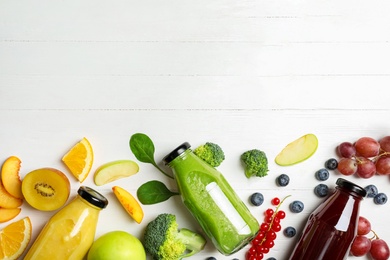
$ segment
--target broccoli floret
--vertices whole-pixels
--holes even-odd
[[[172,214],[164,213],[159,215],[146,226],[143,242],[146,252],[152,255],[154,260],[177,260],[194,255],[203,249],[207,241],[200,235],[188,229],[183,228],[178,230],[178,225],[176,221],[176,216]]]
[[[247,178],[249,178],[253,176],[259,177],[263,177],[267,175],[268,169],[268,161],[265,153],[264,152],[257,149],[253,149],[245,152],[241,155],[241,159],[245,166],[245,174]]]
[[[218,166],[222,163],[225,158],[225,156],[223,151],[220,146],[214,143],[208,142],[204,143],[206,144],[201,145],[198,147],[193,151],[195,155],[196,155],[207,163],[214,167]]]

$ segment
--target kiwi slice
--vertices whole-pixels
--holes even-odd
[[[64,205],[69,197],[70,191],[70,184],[69,180],[64,173],[59,170],[52,168],[41,168],[32,171],[27,174],[24,178],[22,182],[22,192],[25,199],[29,205],[36,209],[44,211],[50,211],[58,209]]]

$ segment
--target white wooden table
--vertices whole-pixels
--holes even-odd
[[[60,1],[56,0],[28,1],[0,0],[0,161],[12,154],[22,159],[21,177],[33,169],[48,166],[57,168],[67,173],[71,182],[73,196],[80,185],[67,171],[61,160],[62,155],[85,135],[92,144],[95,154],[93,170],[105,162],[120,159],[136,160],[128,145],[129,137],[136,132],[147,133],[155,141],[157,161],[185,140],[195,147],[207,141],[218,143],[225,150],[226,160],[219,168],[260,222],[272,198],[289,195],[305,203],[305,211],[299,214],[289,213],[287,201],[282,208],[288,213],[281,226],[301,228],[308,215],[322,201],[313,194],[313,187],[319,183],[313,173],[322,166],[327,158],[335,157],[335,147],[342,141],[353,141],[362,136],[370,136],[377,139],[390,134],[389,112],[390,60],[390,4],[385,1],[155,1]],[[139,162],[140,171],[137,175],[100,187],[94,185],[91,174],[83,184],[95,188],[108,197],[110,204],[100,215],[96,237],[112,230],[125,230],[140,238],[147,222],[162,212],[176,213],[179,225],[198,230],[199,226],[185,210],[178,196],[158,205],[144,206],[145,217],[141,225],[134,222],[123,210],[112,194],[111,185],[120,185],[134,194],[141,184],[152,179],[162,180],[175,190],[175,185],[149,165]],[[274,162],[274,157],[286,144],[306,133],[315,133],[319,139],[318,151],[308,160],[292,167],[279,167]],[[239,159],[240,153],[253,147],[265,151],[269,159],[270,174],[264,178],[245,178]],[[390,243],[388,224],[390,202],[380,207],[368,199],[362,201],[361,214],[369,219],[381,237]],[[296,240],[279,233],[275,246],[267,256],[285,260]],[[33,224],[33,239],[38,234],[43,225],[53,213],[41,213],[25,204],[19,218],[29,215]],[[209,242],[205,250],[190,259],[205,259],[211,255],[219,259],[243,259],[247,248],[231,256],[221,256]],[[374,184],[390,196],[389,177],[376,176],[367,180],[351,177],[347,178],[361,185]],[[263,192],[266,202],[260,207],[251,206],[247,198],[255,191]],[[275,178],[283,172],[292,178],[289,186],[282,188],[275,186]],[[332,188],[339,175],[333,172],[326,183]]]

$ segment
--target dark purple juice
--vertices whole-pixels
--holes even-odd
[[[356,235],[359,213],[359,206],[362,199],[366,194],[364,189],[346,180],[340,178],[336,181],[337,186],[334,193],[326,200],[310,215],[302,234],[289,259],[294,260],[342,260],[347,258],[351,244]]]

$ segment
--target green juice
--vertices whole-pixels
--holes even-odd
[[[219,251],[225,255],[229,255],[239,250],[249,242],[250,242],[257,233],[259,228],[259,223],[253,216],[245,205],[237,195],[221,173],[193,154],[188,143],[184,143],[164,158],[164,162],[170,166],[173,170],[183,202],[202,227],[204,231]]]

